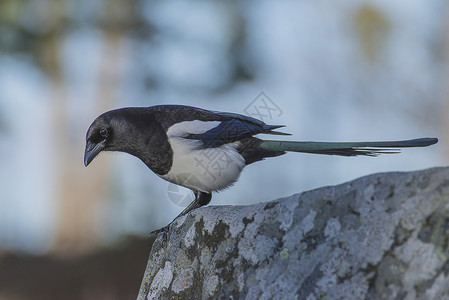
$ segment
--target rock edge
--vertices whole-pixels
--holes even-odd
[[[154,242],[139,293],[138,299],[215,299],[219,298],[236,299],[449,299],[449,168],[435,168],[415,172],[374,174],[340,185],[320,188],[269,202],[246,206],[212,206],[200,208],[174,222],[171,226],[166,241],[160,235]]]

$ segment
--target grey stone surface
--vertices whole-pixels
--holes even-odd
[[[174,222],[171,226],[166,240],[159,236],[153,245],[138,299],[344,299],[449,299],[449,168],[435,168],[416,172],[375,174],[336,186],[325,187],[270,202],[247,206],[211,206],[198,209]]]

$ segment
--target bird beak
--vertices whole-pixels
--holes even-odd
[[[105,145],[105,141],[103,141],[99,143],[96,144],[90,141],[87,141],[86,146],[84,157],[84,163],[86,167],[90,164],[93,159],[104,149]]]

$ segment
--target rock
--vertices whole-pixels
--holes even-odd
[[[235,299],[449,299],[449,168],[435,168],[416,172],[375,174],[336,186],[325,187],[270,202],[247,206],[211,206],[198,209],[178,219],[172,224],[165,241],[160,235],[153,244],[138,299],[214,299],[218,298]]]

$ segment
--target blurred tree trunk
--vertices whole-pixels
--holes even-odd
[[[103,200],[107,200],[108,182],[108,158],[104,157],[95,162],[95,166],[87,169],[83,165],[84,142],[85,131],[73,133],[69,120],[77,119],[70,116],[71,112],[66,90],[66,83],[61,75],[64,73],[58,59],[61,45],[60,40],[55,36],[51,42],[44,45],[43,53],[51,53],[52,60],[48,62],[54,85],[53,93],[55,129],[57,160],[57,169],[60,190],[58,199],[59,203],[57,215],[58,222],[56,226],[57,234],[54,251],[75,252],[84,251],[98,244],[101,233],[99,228],[102,218],[100,209]],[[117,81],[117,76],[120,72],[120,56],[119,49],[124,32],[120,26],[107,26],[108,22],[103,28],[103,53],[98,69],[98,80],[96,96],[96,111],[92,114],[92,118],[114,106],[118,86]],[[106,7],[114,9],[110,2]],[[105,16],[111,17],[106,10]],[[114,24],[114,19],[109,21]]]
[[[54,137],[54,145],[52,146],[56,163],[57,185],[57,200],[55,232],[56,236],[53,250],[65,250],[69,249],[75,251],[85,247],[93,240],[91,212],[94,205],[93,199],[99,198],[90,186],[94,183],[87,177],[80,174],[82,164],[79,160],[79,155],[75,155],[77,151],[82,152],[81,140],[72,137],[69,120],[70,114],[67,88],[64,76],[63,66],[60,60],[63,25],[61,21],[64,17],[64,1],[56,0],[52,4],[59,6],[59,10],[54,10],[52,14],[48,14],[48,22],[54,25],[36,45],[35,54],[36,58],[51,80],[51,90]],[[103,168],[98,168],[97,178],[103,178]],[[98,186],[102,186],[104,182],[95,182]]]

